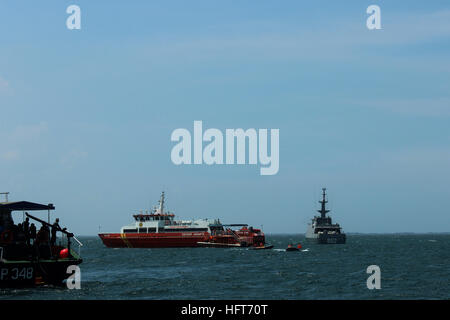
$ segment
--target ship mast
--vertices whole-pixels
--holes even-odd
[[[159,207],[159,214],[163,214],[164,212],[164,192],[163,190],[161,197],[159,201],[160,206]]]
[[[326,199],[326,188],[322,188],[323,193],[322,196],[322,200],[318,202],[321,203],[321,208],[320,210],[316,210],[320,213],[321,213],[321,218],[325,218],[326,217],[326,213],[327,213],[331,210],[326,210],[326,204],[328,201]]]

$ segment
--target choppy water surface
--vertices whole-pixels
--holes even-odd
[[[276,245],[274,250],[221,249],[214,248],[144,249],[112,249],[104,247],[100,240],[94,237],[82,238],[84,245],[81,251],[84,261],[81,265],[82,281],[80,290],[71,290],[51,287],[0,290],[1,299],[450,299],[450,234],[425,234],[420,235],[349,235],[345,245],[322,245],[306,243],[303,235],[267,235],[267,242]],[[365,271],[369,265],[378,265],[381,269],[381,290],[368,290],[366,284],[369,275]],[[288,244],[302,242],[304,251],[299,252],[287,252],[283,250]]]

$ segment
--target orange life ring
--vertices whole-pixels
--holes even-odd
[[[3,243],[9,244],[10,243],[13,241],[13,235],[12,231],[8,230],[6,230],[2,232],[0,236],[0,241]]]

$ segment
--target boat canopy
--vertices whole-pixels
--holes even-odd
[[[53,204],[44,205],[42,204],[35,203],[24,201],[21,201],[17,202],[6,202],[0,203],[0,212],[3,211],[33,211],[50,210],[54,210],[55,208]]]

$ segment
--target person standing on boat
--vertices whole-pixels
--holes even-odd
[[[51,237],[50,242],[51,246],[54,246],[56,242],[56,237],[57,231],[67,232],[65,231],[68,229],[64,228],[61,228],[59,224],[59,218],[56,218],[56,219],[53,225],[52,224],[51,233]]]
[[[36,241],[38,245],[48,245],[49,235],[49,231],[47,226],[46,225],[42,225],[38,233],[37,234]]]
[[[29,239],[32,239],[33,241],[33,245],[34,245],[36,237],[36,225],[35,227],[34,223],[31,223],[29,230]]]
[[[56,237],[57,231],[61,230],[61,227],[59,225],[59,218],[56,218],[56,219],[53,225],[52,226],[51,233],[51,237],[50,242],[51,246],[54,246],[56,242]]]
[[[30,231],[29,218],[27,217],[23,223],[23,231],[25,235],[27,245],[30,246]]]
[[[36,255],[40,258],[48,258],[51,256],[51,252],[49,242],[49,229],[46,224],[45,226],[44,223],[37,234],[36,239]]]

